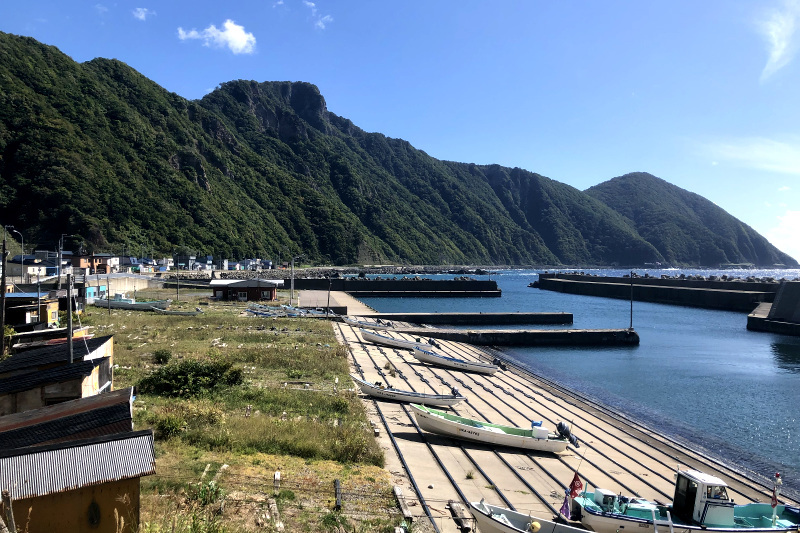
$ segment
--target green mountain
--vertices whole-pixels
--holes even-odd
[[[585,190],[587,194],[603,202],[628,220],[635,231],[654,246],[668,263],[713,266],[723,263],[751,263],[763,266],[778,264],[797,266],[797,261],[777,249],[753,229],[730,215],[712,202],[696,194],[680,188],[647,173],[631,173],[605,182]]]
[[[543,265],[638,265],[659,260],[692,265],[695,255],[667,254],[624,214],[594,196],[525,170],[439,161],[401,140],[363,131],[348,120],[329,112],[317,87],[307,83],[230,81],[200,100],[190,101],[167,91],[118,60],[98,59],[79,64],[57,50],[29,38],[0,34],[0,208],[0,222],[22,228],[27,243],[53,249],[61,234],[78,234],[89,250],[151,249],[156,256],[183,250],[232,258],[255,256],[276,258],[303,253],[309,261],[339,264],[368,263]],[[761,265],[781,253],[768,246],[749,248],[739,255]],[[708,239],[700,232],[683,234],[685,251],[704,247]]]

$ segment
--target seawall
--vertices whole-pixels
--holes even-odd
[[[501,292],[496,281],[460,279],[452,280],[400,279],[342,279],[302,278],[294,280],[294,289],[299,290],[328,290],[345,292],[358,297],[501,297]],[[284,288],[288,288],[290,282],[285,282]]]
[[[528,312],[500,312],[482,313],[478,312],[466,313],[369,313],[370,318],[379,318],[385,320],[422,324],[441,325],[490,325],[573,324],[573,314],[565,312],[540,312],[536,313]]]
[[[567,293],[640,301],[724,310],[750,312],[762,302],[772,302],[779,287],[779,283],[734,281],[713,281],[651,278],[621,278],[589,276],[576,274],[540,274],[537,287],[541,289]]]
[[[424,338],[433,338],[484,346],[618,346],[623,345],[634,346],[639,344],[639,335],[635,330],[623,329],[604,329],[588,330],[584,329],[534,330],[473,330],[451,329],[399,328],[394,331]]]

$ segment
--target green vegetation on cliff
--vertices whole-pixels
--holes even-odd
[[[183,250],[229,258],[256,256],[278,258],[302,252],[311,261],[337,264],[370,263],[553,265],[562,264],[634,265],[663,260],[675,264],[708,264],[706,258],[723,257],[730,261],[772,264],[777,256],[786,264],[795,264],[752,231],[744,241],[725,236],[726,247],[708,233],[715,228],[681,224],[666,205],[663,219],[681,225],[685,231],[671,233],[669,247],[657,239],[668,236],[636,224],[604,196],[584,192],[525,170],[439,161],[401,140],[366,132],[328,110],[317,86],[301,82],[230,81],[196,102],[164,90],[122,62],[98,58],[80,65],[54,48],[29,38],[0,34],[0,222],[21,228],[28,243],[52,249],[62,233],[81,235],[88,250],[145,246],[160,256]],[[721,211],[719,225],[747,227]]]

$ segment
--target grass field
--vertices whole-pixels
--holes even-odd
[[[245,303],[209,302],[208,291],[181,290],[181,302],[173,302],[171,309],[204,309],[199,316],[159,315],[151,312],[106,310],[90,305],[80,322],[94,327],[95,336],[114,334],[115,388],[138,385],[139,393],[133,407],[136,429],[153,428],[156,435],[157,475],[142,479],[141,532],[214,532],[271,531],[275,526],[269,515],[268,499],[274,498],[287,531],[391,531],[402,521],[394,503],[389,475],[383,468],[383,454],[372,436],[362,404],[351,390],[346,348],[338,344],[328,321],[309,318],[264,318],[245,316]],[[139,291],[136,299],[176,297],[172,291]],[[340,512],[334,511],[334,482],[340,479],[344,504]],[[280,487],[274,484],[275,471],[280,471]]]

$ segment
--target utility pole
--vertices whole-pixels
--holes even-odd
[[[7,250],[6,229],[5,225],[2,244],[2,257],[0,261],[2,268],[2,274],[0,278],[0,357],[4,356],[6,352],[5,325],[6,291]]]
[[[73,278],[72,274],[67,274],[67,298],[68,302],[67,311],[67,339],[70,365],[73,363],[73,329],[72,306]]]

